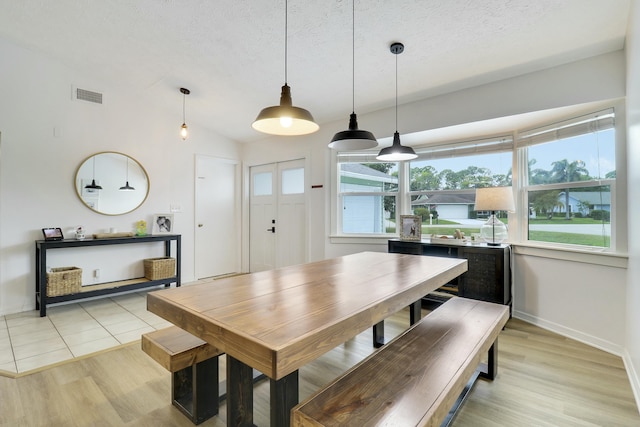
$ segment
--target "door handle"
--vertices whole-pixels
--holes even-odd
[[[269,231],[273,233],[275,233],[275,226],[272,227],[267,229],[267,231]]]
[[[203,227],[203,224],[198,224],[198,227]]]

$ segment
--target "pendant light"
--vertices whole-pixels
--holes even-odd
[[[126,161],[126,182],[125,186],[120,187],[119,190],[124,191],[133,191],[136,189],[135,188],[129,185],[128,176],[128,169],[129,159],[127,156]]]
[[[343,150],[359,150],[377,147],[378,143],[374,135],[368,131],[358,129],[357,118],[355,111],[355,0],[352,0],[352,112],[350,117],[348,130],[342,131],[335,134],[332,140],[328,145],[328,147],[338,151]]]
[[[402,43],[396,42],[391,44],[390,50],[396,57],[396,103],[395,107],[396,113],[396,130],[394,134],[392,146],[383,148],[376,158],[383,161],[402,161],[417,158],[417,155],[411,147],[401,145],[400,138],[397,128],[398,116],[398,86],[397,55],[403,52],[404,46]]]
[[[285,84],[281,87],[280,105],[276,106],[267,107],[262,110],[252,124],[252,127],[259,132],[275,135],[303,135],[312,133],[318,130],[319,126],[315,122],[310,112],[302,108],[293,106],[292,101],[290,88],[287,83],[287,33],[288,29],[287,12],[288,10],[287,1],[285,1]]]
[[[95,179],[95,168],[96,156],[93,156],[93,173],[92,180],[91,184],[86,185],[84,188],[87,189],[101,190],[102,188],[101,186],[96,184]]]
[[[189,90],[185,88],[180,88],[180,91],[183,95],[183,123],[181,127],[180,133],[181,139],[186,140],[188,136],[188,128],[186,124],[185,115],[185,101],[186,95],[190,95],[190,90]]]

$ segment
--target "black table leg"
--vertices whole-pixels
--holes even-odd
[[[416,323],[421,320],[421,300],[418,300],[410,305],[409,307],[410,315],[410,325],[412,325]]]
[[[383,320],[373,326],[373,346],[376,348],[382,347],[384,344],[384,320]]]
[[[253,425],[253,369],[245,364],[227,354],[227,426],[249,427]]]
[[[278,380],[270,379],[270,418],[272,427],[288,427],[290,424],[290,414],[293,407],[298,404],[299,398],[299,385],[298,370]]]

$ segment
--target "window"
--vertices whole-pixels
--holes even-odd
[[[343,234],[383,234],[396,232],[396,212],[398,189],[397,163],[383,163],[375,160],[375,155],[370,159],[359,158],[355,159],[339,155],[338,160],[339,189],[338,196],[339,223]]]
[[[481,225],[485,222],[490,212],[475,212],[475,189],[480,187],[511,186],[513,155],[513,144],[511,136],[498,138],[445,145],[437,147],[417,150],[419,157],[409,163],[409,174],[411,209],[413,214],[421,216],[423,221],[423,235],[454,235],[457,229],[469,236],[473,233],[479,233]],[[500,215],[502,221],[506,223],[506,214]]]
[[[527,240],[534,241],[607,248],[611,248],[611,221],[613,210],[612,197],[615,193],[616,171],[614,115],[613,110],[607,110],[530,131],[521,134],[518,144],[521,150],[526,179],[524,187],[527,212]]]
[[[625,140],[615,132],[615,110],[611,108],[524,131],[517,131],[489,138],[429,146],[413,146],[419,158],[409,162],[381,163],[375,159],[376,152],[337,153],[337,197],[335,231],[340,235],[398,235],[395,223],[400,214],[414,214],[422,217],[422,235],[454,235],[458,229],[468,236],[479,231],[491,212],[475,210],[475,190],[482,187],[513,186],[516,205],[516,213],[497,212],[498,218],[508,225],[510,218],[514,224],[508,231],[512,243],[533,243],[537,246],[579,250],[624,251],[626,247],[626,223],[615,224],[625,219],[621,212],[616,212],[616,201],[624,207],[625,187],[616,185],[617,175],[625,176],[624,164],[615,155]]]

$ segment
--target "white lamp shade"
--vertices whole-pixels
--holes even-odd
[[[476,188],[475,211],[515,211],[515,208],[512,187],[498,187]]]

